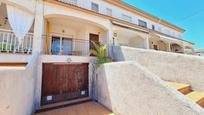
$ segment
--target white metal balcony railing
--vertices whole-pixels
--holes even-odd
[[[52,55],[62,55],[79,56],[89,56],[90,45],[90,41],[88,40],[79,39],[73,38],[59,38],[55,37],[57,38],[50,38],[52,39],[51,42],[50,46],[47,46],[49,50],[45,52],[47,53],[45,54]],[[46,45],[49,41],[45,41]]]
[[[15,35],[11,30],[8,30],[0,29],[0,52],[14,53],[18,53],[31,54],[32,52],[33,35],[32,33],[29,33],[25,36],[23,41],[21,45],[19,46],[18,38]]]

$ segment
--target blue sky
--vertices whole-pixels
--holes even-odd
[[[194,43],[195,43],[195,49],[204,49],[204,0],[123,0],[123,1],[140,9],[153,15],[163,19],[169,22],[186,30],[185,34],[184,35],[184,39],[185,39]]]

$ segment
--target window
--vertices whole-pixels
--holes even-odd
[[[155,25],[152,25],[152,30],[155,30]]]
[[[96,11],[94,12],[99,12],[99,5],[95,3],[92,3],[91,6],[91,10]]]
[[[139,20],[138,26],[139,24],[139,26],[147,28],[147,23],[145,21]]]
[[[132,22],[132,17],[128,16],[123,14],[122,17],[123,20],[125,21]]]
[[[59,0],[59,1],[70,4],[75,5],[77,5],[77,0]]]
[[[70,3],[74,5],[77,5],[77,0],[69,0]]]
[[[112,16],[112,9],[106,8],[106,15],[111,16]]]
[[[52,40],[51,50],[52,54],[56,55],[60,53],[60,44],[61,40],[60,42],[60,37],[54,37],[53,35]]]

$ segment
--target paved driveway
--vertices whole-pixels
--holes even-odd
[[[85,103],[79,104],[71,106],[65,107],[64,108],[56,109],[48,111],[35,114],[36,115],[114,115],[114,114],[99,104],[95,102],[87,102]]]

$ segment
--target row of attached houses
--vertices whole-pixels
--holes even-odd
[[[111,45],[148,49],[170,52],[184,53],[192,51],[194,44],[183,39],[183,34],[185,30],[169,23],[159,18],[144,12],[119,0],[2,0],[0,7],[0,63],[28,63],[28,61],[34,54],[38,54],[38,59],[35,65],[37,69],[35,77],[35,90],[34,97],[35,108],[38,109],[43,105],[49,104],[91,95],[91,79],[93,67],[90,63],[96,58],[89,55],[89,50],[93,47],[90,41],[98,42],[102,44],[108,44],[110,50],[108,55],[111,56]]]

